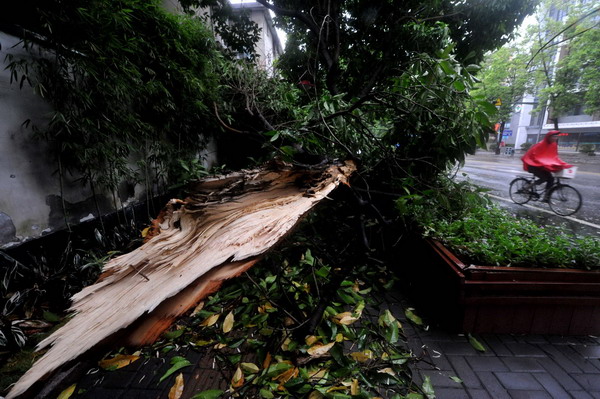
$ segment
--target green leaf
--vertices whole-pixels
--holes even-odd
[[[43,314],[43,319],[49,322],[60,322],[61,318],[57,315],[53,313],[48,311],[44,311]]]
[[[399,338],[399,332],[398,323],[391,323],[386,329],[385,336],[386,340],[390,343],[393,344],[397,343],[397,342]]]
[[[456,376],[451,376],[450,379],[451,379],[455,382],[460,384],[463,383],[463,380]]]
[[[178,330],[166,332],[162,335],[166,338],[164,339],[172,340],[180,337],[185,331],[183,328]]]
[[[417,325],[421,326],[422,325],[423,325],[422,319],[413,312],[414,309],[412,308],[408,308],[405,310],[405,314],[408,319]]]
[[[271,399],[275,397],[273,393],[270,391],[266,389],[261,389],[260,392],[261,397],[267,399]]]
[[[223,390],[215,389],[211,389],[199,393],[192,397],[192,399],[216,399],[220,397],[224,392]]]
[[[470,334],[468,334],[468,338],[469,342],[474,349],[480,352],[486,352],[486,348],[474,337]]]
[[[191,365],[191,364],[188,360],[184,358],[179,356],[174,356],[171,360],[172,367],[160,378],[159,383],[163,381],[171,375],[176,371],[180,369]]]
[[[455,80],[453,83],[453,87],[458,91],[463,91],[467,88],[462,80]]]
[[[422,386],[423,393],[425,394],[428,399],[435,399],[435,393],[429,376],[425,376]]]

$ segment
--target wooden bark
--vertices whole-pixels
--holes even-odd
[[[183,201],[171,200],[152,228],[152,238],[138,249],[109,261],[98,281],[74,296],[71,309],[73,316],[64,326],[39,344],[38,349],[51,347],[17,383],[8,395],[7,399],[16,397],[24,393],[35,383],[46,378],[59,367],[115,336],[125,337],[127,344],[140,345],[151,343],[178,317],[186,312],[203,298],[218,289],[224,280],[238,275],[256,263],[262,255],[280,241],[310,209],[329,194],[340,183],[347,183],[347,178],[356,168],[352,162],[317,169],[301,170],[279,164],[201,181],[191,188],[191,195]]]

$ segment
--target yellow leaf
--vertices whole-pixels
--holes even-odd
[[[358,395],[360,391],[359,385],[357,379],[353,379],[351,386],[351,390],[350,391],[351,395]]]
[[[321,357],[327,354],[328,351],[334,346],[335,342],[331,342],[331,343],[324,345],[318,344],[314,345],[306,351],[313,357]]]
[[[245,371],[249,373],[254,374],[259,372],[259,370],[258,366],[253,363],[246,363],[242,362],[244,363],[240,363],[240,367]]]
[[[308,346],[312,346],[314,344],[318,341],[318,337],[313,335],[309,336],[308,335],[305,339],[305,341]]]
[[[236,388],[242,386],[244,382],[244,376],[242,371],[240,367],[238,367],[235,372],[231,382],[232,387]]]
[[[335,341],[338,342],[342,342],[344,339],[344,337],[342,333],[338,333],[337,335],[336,333]]]
[[[284,384],[292,378],[293,378],[297,377],[299,372],[297,367],[292,367],[284,372],[272,378],[272,380],[280,382],[280,386]]]
[[[373,352],[370,350],[366,350],[362,352],[354,352],[349,355],[355,360],[359,362],[365,362],[371,359],[373,359]]]
[[[200,322],[200,326],[206,326],[206,327],[214,325],[218,320],[220,316],[220,314],[213,314],[205,319],[201,324]]]
[[[384,368],[377,371],[379,373],[384,373],[388,374],[392,376],[395,376],[396,374],[393,370],[392,368],[388,367],[386,368]]]
[[[321,399],[325,397],[318,391],[312,391],[309,396],[308,399]]]
[[[224,333],[227,333],[231,331],[233,327],[234,323],[234,316],[232,312],[229,312],[225,318],[222,328]]]
[[[269,367],[271,363],[271,356],[270,352],[267,352],[267,353],[264,360],[262,365],[263,369],[265,369]]]
[[[75,390],[76,386],[76,384],[73,384],[64,390],[60,393],[57,399],[68,399],[71,397]]]
[[[221,343],[217,343],[216,345],[215,343],[214,349],[221,349],[227,347],[227,344]]]
[[[146,238],[146,236],[147,236],[150,229],[150,225],[149,227],[144,228],[141,233],[142,238]]]
[[[204,300],[203,302],[202,300],[194,309],[191,315],[192,316],[194,316],[200,312],[203,308],[205,304]]]
[[[312,373],[309,372],[308,377],[309,375],[309,380],[314,382],[319,381],[325,378],[328,372],[328,369],[319,369]]]
[[[327,389],[327,393],[331,392],[340,391],[344,390],[345,392],[348,388],[347,387],[342,385],[343,386],[330,387],[332,388]]]
[[[287,337],[283,342],[281,345],[281,349],[284,351],[288,351],[289,345],[292,341],[291,338]]]
[[[106,359],[99,361],[98,365],[104,369],[110,370],[114,370],[122,368],[139,359],[140,356],[136,355],[124,355],[120,354],[110,359]]]
[[[174,385],[171,388],[169,392],[168,399],[180,399],[183,393],[184,385],[184,381],[182,373],[178,373],[180,374],[176,377]]]
[[[359,319],[350,312],[343,312],[333,316],[332,321],[337,324],[342,325],[349,325],[353,323]]]
[[[284,321],[284,325],[288,327],[294,325],[295,323],[295,321],[290,317],[285,317]]]

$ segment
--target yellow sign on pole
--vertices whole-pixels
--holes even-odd
[[[498,98],[494,103],[495,106],[501,106],[502,104],[502,102],[500,98]]]

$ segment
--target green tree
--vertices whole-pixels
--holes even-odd
[[[591,114],[598,109],[598,102],[593,99],[598,95],[590,92],[597,86],[598,63],[593,56],[597,53],[597,42],[598,34],[597,17],[600,10],[600,2],[596,1],[589,2],[544,0],[536,13],[536,23],[529,27],[523,46],[531,51],[529,65],[532,72],[531,91],[537,93],[539,98],[538,112],[543,112],[544,107],[549,107],[549,117],[558,130],[560,116],[582,105],[586,105],[586,112]]]
[[[473,94],[482,96],[491,102],[495,102],[500,98],[500,104],[498,108],[497,120],[500,125],[500,129],[498,133],[498,142],[500,142],[505,123],[509,120],[514,110],[515,105],[521,102],[528,86],[529,74],[527,73],[526,66],[529,54],[525,53],[519,45],[506,45],[497,51],[490,54],[486,57],[481,70],[477,75],[481,83],[477,87]]]

